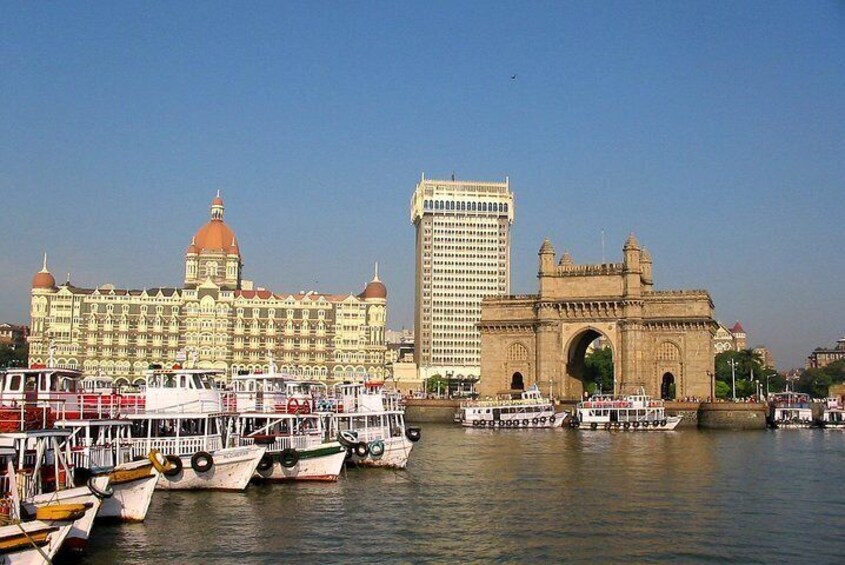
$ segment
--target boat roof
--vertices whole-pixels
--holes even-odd
[[[62,429],[54,429],[30,430],[10,432],[4,432],[2,435],[3,438],[16,439],[43,438],[48,437],[67,437],[72,434],[72,430]]]
[[[147,411],[131,414],[126,414],[126,418],[130,420],[161,419],[200,419],[229,416],[237,416],[237,413],[231,412],[187,412]]]

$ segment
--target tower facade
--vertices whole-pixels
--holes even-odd
[[[508,294],[510,289],[510,230],[514,217],[514,199],[507,179],[503,182],[464,181],[427,179],[423,175],[412,196],[410,214],[416,230],[415,331],[416,339],[415,360],[422,379],[438,375],[445,378],[472,378],[480,376],[480,334],[477,326],[481,315],[481,302],[484,297]]]
[[[217,196],[212,200],[210,220],[197,231],[186,251],[185,288],[196,288],[205,281],[209,280],[222,289],[236,290],[241,288],[241,272],[242,264],[240,250],[234,233],[223,220],[224,208],[223,201],[218,190]]]

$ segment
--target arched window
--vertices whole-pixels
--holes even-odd
[[[507,358],[511,361],[522,361],[527,360],[528,356],[528,352],[526,348],[520,344],[516,343],[511,345],[508,349]]]

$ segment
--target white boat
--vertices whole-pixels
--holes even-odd
[[[832,429],[845,430],[845,408],[841,398],[830,397],[825,399],[824,410],[822,416],[822,426],[827,429]]]
[[[69,522],[64,522],[33,520],[7,525],[0,527],[0,562],[4,565],[46,565],[50,564],[61,548],[73,525]]]
[[[814,426],[811,400],[809,395],[804,393],[787,392],[773,394],[769,402],[770,412],[770,422],[771,427],[784,429],[791,428],[809,428]]]
[[[245,489],[266,450],[264,446],[251,445],[235,446],[231,428],[236,414],[226,411],[221,394],[216,388],[214,377],[220,372],[176,367],[168,370],[152,370],[147,372],[143,412],[124,414],[132,423],[132,452],[135,457],[146,457],[153,450],[165,455],[171,465],[159,467],[160,474],[156,488],[168,490],[217,490],[240,491]]]
[[[625,395],[616,395],[598,394],[587,400],[578,403],[576,410],[576,416],[572,426],[585,430],[661,431],[674,430],[683,419],[679,416],[667,416],[665,412],[665,404],[663,400],[653,399],[642,391],[637,394]]]
[[[326,417],[328,437],[335,437],[347,450],[347,461],[361,466],[405,468],[414,443],[421,438],[421,430],[417,427],[405,427],[404,409],[400,404],[400,396],[385,393],[382,380],[369,380],[363,383],[341,383],[334,385],[330,396],[317,402],[316,410]]]
[[[514,429],[549,428],[561,427],[567,416],[566,412],[556,413],[552,402],[548,398],[543,398],[537,386],[533,385],[527,390],[521,392],[519,399],[514,399],[509,392],[494,400],[475,400],[462,402],[455,419],[465,427]]]
[[[74,469],[70,460],[67,439],[70,432],[66,430],[51,429],[47,430],[27,430],[0,434],[0,445],[5,453],[15,453],[5,457],[4,468],[13,469],[14,473],[7,472],[5,477],[0,477],[0,490],[9,491],[10,474],[14,474],[20,496],[21,505],[25,512],[37,518],[57,505],[80,505],[85,510],[74,518],[62,547],[74,551],[84,550],[102,499],[110,495],[109,476],[90,477],[85,486],[74,487],[73,482]]]
[[[347,451],[338,441],[327,441],[323,419],[315,410],[315,400],[325,396],[326,384],[316,381],[298,380],[272,372],[270,373],[252,373],[233,377],[233,390],[230,395],[237,411],[235,427],[235,436],[239,445],[263,445],[268,449],[256,468],[255,479],[269,481],[336,481],[341,471]]]

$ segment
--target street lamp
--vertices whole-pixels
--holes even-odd
[[[731,366],[732,372],[732,399],[735,403],[737,399],[736,396],[736,364],[737,364],[735,359],[730,359],[727,363]]]
[[[766,399],[768,399],[769,395],[769,383],[770,379],[776,376],[778,376],[778,372],[775,372],[771,374],[766,376]]]

